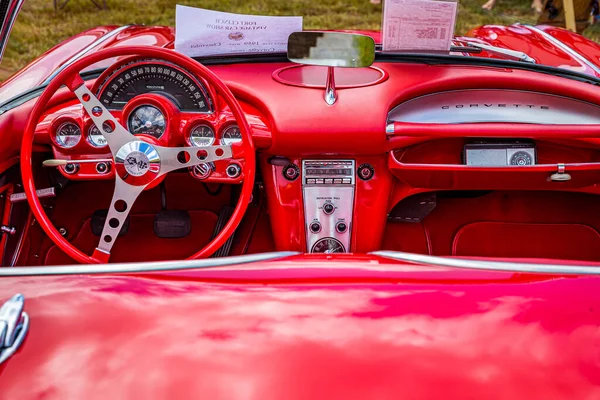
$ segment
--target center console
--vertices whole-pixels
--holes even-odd
[[[352,219],[353,213],[355,185],[355,160],[302,160],[302,184],[305,220],[307,251],[311,253],[344,253],[350,251]]]

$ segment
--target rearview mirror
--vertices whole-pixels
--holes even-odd
[[[301,64],[334,67],[347,67],[351,68],[368,67],[373,63],[375,56],[375,44],[373,39],[369,36],[357,34],[330,32],[294,32],[289,36],[288,43],[288,59],[293,62]]]
[[[375,60],[375,44],[373,38],[365,35],[335,32],[293,32],[288,39],[288,59],[295,63],[316,66],[328,66],[327,78],[324,98],[327,104],[333,105],[338,98],[335,86],[334,67],[351,68],[370,67]]]

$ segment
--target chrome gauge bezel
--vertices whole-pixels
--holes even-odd
[[[154,137],[156,139],[160,139],[164,135],[167,130],[168,126],[168,119],[163,110],[159,107],[153,104],[145,103],[139,105],[132,110],[127,116],[126,125],[127,123],[127,129],[131,134],[135,135],[139,134],[143,134]],[[131,125],[132,119],[141,108],[152,108],[156,110],[162,117],[164,124],[161,132],[158,136],[152,133],[139,132],[135,132]]]
[[[220,144],[223,145],[230,145],[242,142],[241,133],[239,126],[237,124],[233,124],[228,126],[221,132],[220,139]],[[240,139],[234,138],[236,139],[226,138],[225,134],[226,135],[231,129],[237,129],[240,135]]]
[[[215,144],[216,138],[215,130],[209,125],[205,123],[198,123],[193,126],[189,131],[186,138],[189,145],[193,147],[202,147],[211,146]],[[210,141],[205,144],[197,144],[192,137],[194,131],[201,128],[207,128],[210,132],[211,136],[207,137],[202,136],[201,139],[210,139]]]
[[[107,142],[105,137],[104,136],[94,124],[91,124],[87,131],[87,141],[92,147],[97,148],[104,148],[108,146],[108,142]],[[93,137],[96,137],[94,136],[99,136],[105,140],[105,144],[102,145],[95,143]],[[97,130],[97,134],[92,134],[95,128],[96,132]]]
[[[68,120],[68,121],[62,121],[54,131],[52,138],[54,144],[59,147],[65,149],[71,149],[78,145],[81,141],[82,132],[80,126],[76,122]],[[59,132],[67,125],[74,126],[79,133],[77,141],[73,144],[69,146],[65,145],[64,141],[59,141],[58,136],[59,138]],[[65,136],[67,135],[62,135]]]

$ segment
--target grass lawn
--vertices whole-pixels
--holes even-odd
[[[0,68],[0,80],[4,79],[45,51],[61,41],[88,28],[100,25],[144,24],[149,25],[174,25],[176,0],[108,0],[109,10],[99,10],[88,0],[70,0],[64,9],[54,12],[52,0],[26,0],[14,27],[10,41]],[[367,0],[179,0],[181,4],[229,12],[270,15],[303,15],[305,29],[381,29],[381,5],[373,5]],[[459,13],[456,29],[456,34],[462,34],[474,27],[484,24],[499,24],[506,25],[518,22],[534,24],[537,17],[530,8],[531,0],[500,0],[493,13],[480,9],[483,0],[459,0]],[[585,35],[595,40],[600,39],[600,27],[594,26],[586,29]]]

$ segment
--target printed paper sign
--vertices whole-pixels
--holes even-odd
[[[284,17],[258,16],[227,13],[178,5],[176,5],[176,29],[175,50],[191,57],[212,55],[269,52],[283,52],[287,51],[288,36],[293,32],[302,31],[302,17]]]
[[[457,10],[457,2],[422,0],[386,0],[384,5],[383,22],[383,51],[423,50],[440,51],[450,51],[451,41],[453,37]]]

